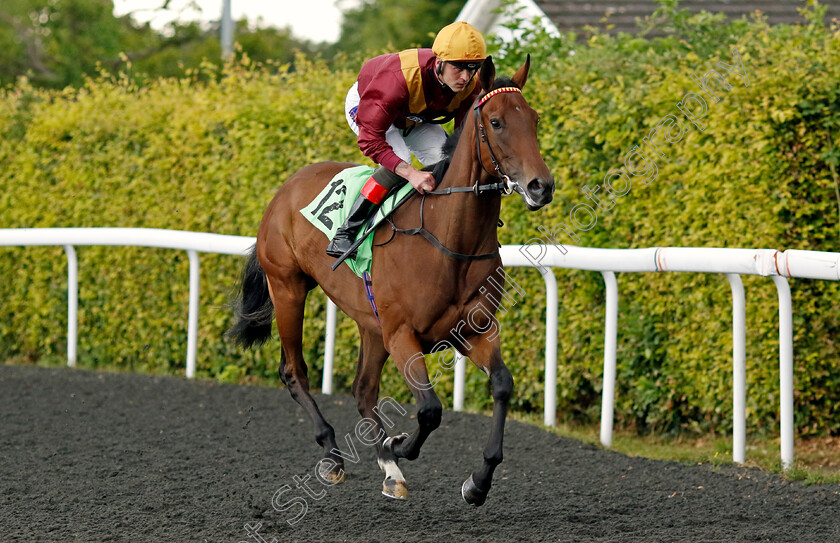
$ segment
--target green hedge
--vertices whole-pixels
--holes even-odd
[[[839,155],[831,138],[840,122],[837,82],[837,27],[828,32],[821,24],[769,27],[762,19],[725,24],[722,18],[671,12],[671,24],[680,35],[651,41],[627,35],[612,38],[595,32],[583,47],[572,39],[559,44],[542,35],[533,39],[535,45],[549,45],[537,50],[534,75],[527,96],[542,114],[542,149],[557,175],[557,200],[538,214],[529,214],[514,202],[507,202],[503,213],[512,225],[502,243],[519,243],[538,235],[537,226],[571,225],[570,212],[574,205],[589,202],[580,188],[597,186],[636,144],[653,154],[641,141],[666,114],[679,113],[675,106],[687,92],[703,93],[690,77],[718,68],[734,87],[728,92],[717,90],[721,102],[709,102],[702,133],[682,117],[689,130],[680,142],[660,146],[666,157],[654,157],[659,175],[648,185],[638,183],[608,211],[598,210],[597,226],[577,233],[583,246],[627,248],[655,246],[744,247],[840,251],[836,165]],[[674,431],[731,427],[731,296],[725,276],[689,274],[620,274],[619,350],[616,413],[625,423],[641,430]],[[839,290],[837,283],[791,279],[794,300],[796,423],[800,431],[838,432],[837,402],[840,392],[837,345]],[[561,286],[559,412],[592,420],[599,414],[602,366],[604,298],[601,278],[595,273],[557,272]],[[745,277],[747,324],[748,428],[775,431],[778,423],[778,308],[775,286],[767,278]],[[734,64],[731,47],[738,49],[749,78],[749,85],[718,67],[718,61]],[[531,348],[515,341],[506,345],[516,359],[534,359]],[[518,61],[525,46],[513,43],[506,60]],[[576,244],[559,231],[558,241]]]
[[[734,88],[708,107],[704,133],[691,128],[682,141],[665,146],[656,181],[636,185],[608,211],[598,210],[597,225],[579,233],[579,245],[623,248],[657,246],[752,247],[838,251],[837,151],[831,138],[840,120],[837,53],[840,35],[819,25],[770,27],[760,20],[727,24],[716,18],[671,13],[675,35],[660,39],[594,34],[583,44],[532,33],[526,42],[496,48],[502,73],[511,73],[528,51],[534,60],[525,98],[541,113],[541,146],[558,184],[554,203],[533,214],[515,197],[503,201],[501,243],[520,244],[568,220],[573,205],[588,202],[579,188],[598,184],[695,85],[688,75],[708,73],[721,60],[732,64],[731,47],[738,48],[751,84],[728,77]],[[343,97],[358,68],[297,59],[294,69],[236,64],[137,86],[130,77],[92,79],[79,91],[47,92],[20,82],[0,95],[0,227],[119,226],[151,227],[254,236],[265,207],[282,181],[303,165],[322,160],[363,161],[343,116]],[[619,346],[616,415],[620,423],[642,431],[725,430],[731,426],[731,300],[724,276],[692,274],[620,274]],[[80,247],[79,365],[181,375],[186,351],[188,261],[182,252],[138,248]],[[0,347],[5,359],[59,363],[66,347],[66,262],[61,248],[2,248]],[[796,426],[805,433],[839,432],[840,368],[837,343],[839,289],[836,283],[791,279],[794,298]],[[591,424],[599,416],[603,350],[604,289],[598,273],[557,270],[560,293],[558,416]],[[233,322],[228,302],[243,261],[231,256],[203,255],[198,366],[199,376],[275,383],[280,342],[273,341],[257,352],[240,353],[222,334]],[[746,276],[747,312],[748,430],[776,432],[778,407],[778,304],[771,280]],[[504,357],[516,380],[514,408],[540,411],[543,396],[544,286],[536,270],[513,269],[510,274],[527,292],[502,320]],[[312,383],[320,382],[325,309],[323,295],[317,291],[308,300],[305,349]],[[356,325],[346,317],[339,319],[335,381],[338,390],[349,391],[357,360]],[[473,408],[489,405],[487,377],[471,367],[467,380],[467,399]],[[405,400],[411,396],[391,363],[383,375],[383,393]],[[451,402],[451,371],[436,386],[446,405]]]

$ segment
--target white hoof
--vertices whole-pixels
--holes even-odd
[[[407,487],[405,481],[400,481],[389,478],[386,478],[383,483],[382,494],[387,497],[394,499],[399,499],[403,500],[407,499]]]

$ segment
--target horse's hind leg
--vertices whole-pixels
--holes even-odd
[[[326,461],[318,465],[318,473],[329,483],[344,482],[343,459],[335,452],[338,448],[333,427],[326,421],[309,391],[309,383],[306,364],[303,358],[302,347],[302,334],[305,300],[309,289],[306,283],[306,277],[300,275],[299,279],[284,277],[282,281],[269,279],[269,290],[275,309],[276,319],[282,350],[279,374],[281,379],[286,385],[294,399],[305,411],[314,425],[316,434],[316,442],[323,447]]]
[[[395,364],[407,383],[417,404],[417,411],[416,416],[418,427],[416,431],[409,436],[402,435],[391,438],[385,444],[386,448],[391,449],[397,458],[416,459],[419,455],[421,447],[432,431],[439,427],[442,415],[442,404],[434,391],[429,379],[421,346],[413,332],[406,329],[396,333],[388,347],[394,359]]]
[[[386,496],[399,499],[407,499],[407,489],[404,477],[397,464],[397,459],[392,450],[383,446],[388,436],[381,419],[386,419],[389,428],[395,426],[385,413],[380,415],[386,404],[390,405],[389,410],[394,409],[406,413],[394,400],[377,403],[382,369],[389,355],[384,346],[381,335],[360,328],[361,347],[356,377],[351,390],[357,401],[357,407],[363,418],[360,428],[357,424],[357,437],[366,444],[376,446],[378,466],[386,473],[381,492]]]

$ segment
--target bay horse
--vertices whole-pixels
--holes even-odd
[[[515,190],[532,212],[552,201],[555,182],[541,155],[537,138],[538,115],[521,95],[530,67],[530,56],[511,78],[496,78],[492,57],[484,62],[479,76],[483,91],[473,104],[473,119],[465,119],[448,167],[434,192],[418,198],[416,194],[392,214],[393,225],[421,223],[424,236],[397,235],[384,223],[375,230],[371,278],[378,319],[359,279],[346,265],[331,271],[332,258],[324,253],[329,240],[298,211],[308,205],[337,173],[355,164],[326,162],[308,165],[291,176],[276,193],[260,223],[256,243],[242,273],[242,292],[237,298],[237,321],[228,333],[245,348],[261,344],[271,336],[271,322],[275,316],[281,344],[281,379],[315,425],[316,441],[325,451],[316,471],[328,485],[344,481],[344,465],[333,427],[325,420],[312,396],[302,351],[302,330],[305,297],[317,284],[339,308],[356,321],[361,338],[358,366],[352,389],[360,414],[371,422],[366,434],[375,442],[379,466],[387,474],[381,491],[388,497],[406,498],[408,489],[397,463],[399,458],[416,459],[425,440],[441,423],[442,405],[432,387],[422,353],[438,352],[441,346],[455,346],[490,378],[494,403],[491,434],[483,452],[483,467],[461,484],[462,496],[470,505],[484,504],[495,468],[502,460],[503,432],[513,380],[501,357],[499,334],[494,322],[499,300],[483,295],[488,280],[504,286],[506,280],[498,250],[497,228],[502,195]],[[411,434],[388,437],[377,409],[381,372],[390,354],[417,402],[417,429]]]

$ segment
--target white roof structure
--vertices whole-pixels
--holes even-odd
[[[500,9],[501,0],[468,0],[456,20],[468,22],[486,35],[490,34],[495,35],[506,42],[511,41],[513,34],[510,29],[505,27],[505,23],[510,22],[511,13],[515,13],[514,17],[525,20],[525,25],[534,28],[542,27],[552,35],[559,37],[560,33],[558,29],[539,6],[532,0],[515,0],[513,6],[502,13]],[[536,27],[530,25],[535,21]]]

